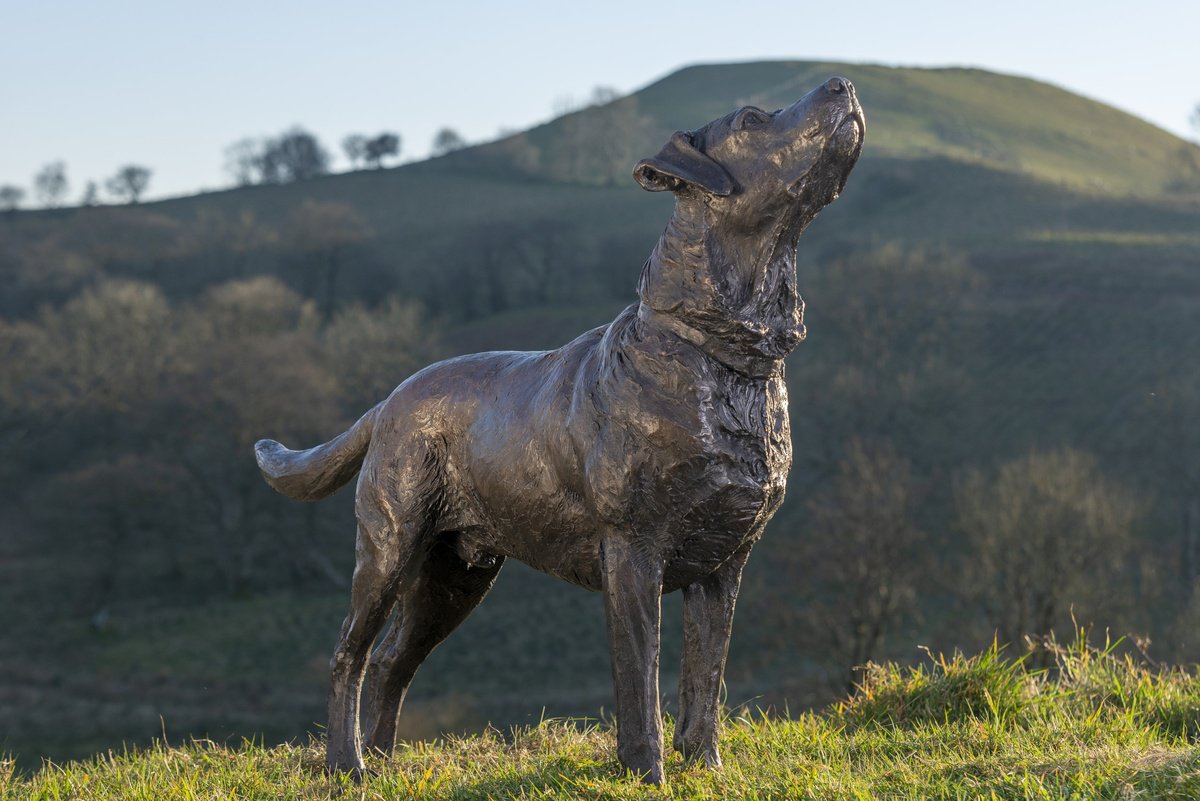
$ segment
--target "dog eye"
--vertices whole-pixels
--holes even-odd
[[[745,107],[736,114],[732,123],[733,130],[742,130],[746,128],[764,124],[770,121],[772,117],[769,113],[757,108],[751,107]]]

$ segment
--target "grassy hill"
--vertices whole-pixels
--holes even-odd
[[[469,737],[407,743],[393,757],[368,760],[377,774],[356,787],[345,779],[324,777],[322,743],[266,748],[255,742],[233,748],[206,741],[114,754],[64,766],[47,765],[32,776],[14,776],[11,764],[0,763],[0,800],[84,797],[95,799],[287,798],[310,799],[337,797],[439,799],[513,798],[862,799],[1055,799],[1194,798],[1200,791],[1200,751],[1194,743],[1200,689],[1193,674],[1151,672],[1126,659],[1084,649],[1060,655],[1054,674],[1028,670],[992,651],[973,658],[939,659],[915,669],[876,665],[859,695],[823,711],[784,720],[743,710],[727,719],[722,737],[723,767],[715,772],[686,767],[675,753],[668,758],[666,791],[641,785],[623,773],[615,758],[615,738],[610,727],[593,721],[547,720],[503,734],[495,729]]]
[[[867,112],[870,141],[867,158],[894,157],[916,159],[941,156],[1028,176],[1078,189],[1115,194],[1157,195],[1179,182],[1181,157],[1187,159],[1186,145],[1171,134],[1133,116],[1043,82],[974,69],[919,69],[825,62],[778,62],[694,66],[678,71],[635,93],[639,109],[665,130],[695,128],[745,103],[771,109],[786,106],[833,74],[851,78]],[[564,123],[561,119],[529,134],[550,140]]]
[[[631,302],[639,269],[670,212],[670,197],[640,191],[627,176],[634,157],[654,153],[671,130],[692,128],[745,102],[778,108],[834,73],[854,81],[869,117],[866,149],[842,199],[818,219],[800,243],[800,288],[808,303],[809,337],[787,365],[797,457],[786,503],[748,567],[729,664],[730,700],[800,708],[830,698],[823,646],[800,622],[816,582],[796,556],[811,534],[807,503],[826,483],[849,436],[886,437],[913,465],[927,499],[920,516],[930,557],[916,612],[885,640],[885,653],[911,656],[913,642],[977,648],[991,633],[978,607],[953,595],[964,547],[950,510],[955,476],[1041,447],[1069,445],[1088,451],[1147,499],[1126,569],[1133,584],[1111,595],[1106,621],[1123,630],[1152,631],[1165,656],[1196,660],[1196,643],[1172,636],[1189,608],[1187,481],[1200,470],[1194,428],[1200,397],[1187,383],[1200,359],[1200,216],[1195,147],[1126,114],[1036,81],[972,70],[896,69],[869,65],[771,62],[685,68],[639,91],[622,170],[563,173],[561,159],[578,148],[581,129],[608,130],[614,109],[591,107],[509,139],[401,168],[340,174],[298,184],[242,188],[123,209],[73,209],[0,216],[0,275],[5,281],[1,338],[41,323],[36,308],[59,309],[103,279],[134,279],[158,286],[179,318],[220,282],[272,275],[315,303],[376,308],[390,295],[418,301],[444,355],[482,349],[555,347]],[[27,763],[42,755],[77,757],[122,741],[146,743],[166,724],[168,733],[287,740],[322,720],[327,657],[346,604],[346,590],[330,579],[261,578],[255,588],[231,593],[200,582],[207,544],[193,543],[168,524],[115,546],[127,573],[101,611],[79,595],[97,559],[75,524],[44,524],[38,500],[59,471],[119,448],[123,418],[22,417],[2,407],[0,473],[8,478],[0,524],[0,607],[15,610],[0,633],[0,744]],[[601,599],[511,564],[486,604],[433,656],[414,684],[406,709],[407,735],[535,722],[539,716],[591,715],[610,702]],[[306,519],[280,498],[261,502],[255,526],[276,515],[309,534],[281,533],[250,562],[267,572],[291,550],[314,549],[335,576],[349,576],[353,555],[350,499],[340,496]],[[336,282],[326,282],[295,244],[306,232],[296,215],[306,202],[345,204],[370,231],[336,252]],[[678,658],[678,598],[664,602],[663,688],[673,686]],[[885,347],[864,353],[864,325],[877,326]],[[186,423],[146,434],[151,442],[179,436]],[[344,422],[330,412],[319,425],[326,436]],[[234,399],[252,394],[249,380],[228,389]],[[900,270],[908,257],[939,269]]]

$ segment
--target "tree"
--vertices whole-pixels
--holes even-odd
[[[1195,135],[1191,141],[1180,145],[1178,153],[1179,167],[1167,182],[1166,189],[1192,194],[1200,188],[1200,103],[1197,103],[1190,115],[1189,120],[1192,130]]]
[[[1163,592],[1176,605],[1181,597],[1191,597],[1194,611],[1200,611],[1200,426],[1195,425],[1200,416],[1200,376],[1167,360],[1160,368],[1163,372],[1123,424],[1129,431],[1136,431],[1142,464],[1150,468],[1140,470],[1154,487],[1156,509],[1165,510],[1174,505],[1177,510],[1177,536],[1160,540],[1159,545],[1168,549],[1163,563],[1174,568],[1163,576]],[[1188,640],[1200,644],[1200,630]]]
[[[18,187],[11,185],[4,185],[0,187],[0,209],[10,212],[14,211],[19,207],[25,196],[25,191]]]
[[[143,402],[153,388],[160,385],[173,357],[168,348],[172,309],[158,287],[143,282],[108,280],[89,287],[59,308],[43,307],[38,318],[37,336],[29,352],[29,362],[36,367],[36,377],[28,382],[26,403],[45,410],[78,410],[88,413],[110,413],[132,419],[144,410]]]
[[[88,181],[85,187],[85,191],[80,200],[80,205],[86,207],[98,205],[99,201],[99,188],[95,181]]]
[[[261,178],[264,183],[283,183],[310,179],[329,173],[329,155],[316,137],[297,126],[275,138],[268,140],[262,153]]]
[[[467,146],[466,140],[452,128],[444,127],[438,131],[434,138],[432,146],[432,153],[435,157],[442,156],[454,151],[459,150]]]
[[[319,552],[295,553],[297,518],[281,510],[277,498],[265,487],[252,458],[247,458],[256,439],[273,433],[293,441],[317,441],[327,436],[337,416],[336,388],[328,372],[321,367],[312,305],[272,277],[229,282],[211,289],[179,319],[179,355],[171,362],[176,374],[164,393],[163,418],[154,445],[163,459],[185,470],[195,519],[188,523],[199,539],[209,542],[211,558],[231,594],[253,587],[255,576],[295,557],[320,562]]]
[[[928,562],[923,533],[913,522],[919,497],[908,460],[898,455],[890,444],[853,439],[848,445],[832,482],[814,494],[808,505],[812,525],[802,535],[796,557],[805,584],[811,588],[811,597],[806,600],[806,624],[846,685],[852,686],[862,666],[878,657],[887,635],[915,612],[918,590]]]
[[[262,180],[264,144],[261,140],[253,138],[243,138],[226,147],[224,152],[225,160],[224,169],[233,179],[237,186],[246,186],[251,185]]]
[[[287,238],[296,249],[297,264],[302,272],[305,293],[317,300],[322,325],[326,325],[332,320],[336,304],[338,278],[344,263],[345,250],[367,239],[374,234],[366,222],[350,205],[335,202],[327,203],[307,200],[289,215]]]
[[[179,468],[147,456],[125,453],[57,475],[42,492],[34,511],[43,527],[57,531],[56,549],[75,551],[76,558],[85,560],[90,569],[74,589],[87,610],[93,613],[93,621],[103,620],[109,605],[132,586],[137,591],[148,580],[147,570],[177,575],[181,567],[178,536],[163,536],[165,532],[178,532],[181,518],[186,518],[187,476]],[[164,549],[169,553],[166,560],[160,559]]]
[[[366,141],[364,147],[364,158],[367,164],[380,168],[384,159],[388,157],[397,157],[400,151],[401,141],[398,134],[385,132]]]
[[[69,184],[66,172],[66,166],[64,162],[58,161],[46,165],[37,173],[34,179],[34,188],[39,200],[43,206],[53,208],[59,206],[67,192]]]
[[[640,113],[636,96],[617,98],[614,90],[597,86],[588,107],[561,119],[560,134],[553,142],[548,167],[553,178],[566,181],[612,185],[627,179],[637,158],[648,151],[659,132],[651,119]]]
[[[251,274],[269,271],[276,256],[279,235],[275,229],[247,208],[230,214],[213,207],[202,207],[197,209],[193,218],[185,224],[173,251],[187,279],[173,285],[176,292],[202,288],[216,281],[244,278]]]
[[[360,164],[365,160],[368,139],[364,135],[358,134],[352,134],[345,137],[342,142],[342,148],[353,169],[358,169]]]
[[[441,354],[440,342],[418,303],[393,297],[376,310],[369,310],[357,304],[339,311],[323,333],[322,345],[338,387],[346,401],[345,408],[364,409],[377,403],[410,374],[432,362]]]
[[[1104,477],[1092,455],[1066,448],[1048,452],[1034,452],[1001,465],[992,477],[972,468],[954,487],[958,525],[970,546],[963,576],[965,595],[980,601],[1001,642],[1015,642],[1025,635],[1047,635],[1060,625],[1074,605],[1088,615],[1104,611],[1109,599],[1120,594],[1124,563],[1132,545],[1132,529],[1141,507],[1132,491]]]
[[[150,169],[143,166],[130,164],[120,168],[117,173],[106,182],[106,188],[109,193],[121,199],[127,199],[130,204],[136,204],[144,191],[148,186],[152,173]]]
[[[538,172],[541,161],[541,150],[531,142],[526,134],[516,132],[506,129],[501,129],[498,133],[499,140],[486,146],[488,152],[496,154],[505,162],[521,173],[534,174]]]
[[[916,459],[928,454],[952,452],[958,443],[948,438],[960,427],[946,423],[974,412],[963,400],[972,385],[967,369],[979,318],[968,311],[983,282],[963,254],[889,244],[801,270],[806,277],[804,292],[808,338],[804,346],[807,357],[797,365],[799,385],[824,387],[806,402],[813,407],[793,417],[794,439],[817,444],[804,454],[804,468],[827,474],[839,458],[838,448],[852,437],[885,438]]]
[[[615,101],[621,97],[620,93],[615,87],[604,86],[600,85],[593,88],[589,102],[590,106],[601,106]]]

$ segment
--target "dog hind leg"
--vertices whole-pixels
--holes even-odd
[[[401,586],[397,602],[398,612],[390,630],[372,656],[368,667],[367,696],[368,726],[367,747],[389,755],[394,747],[397,722],[408,687],[420,666],[430,653],[464,621],[490,591],[503,563],[503,557],[494,557],[487,566],[474,566],[458,556],[452,535],[440,537],[423,561],[412,581]]]
[[[361,690],[369,651],[396,602],[397,593],[407,575],[417,568],[428,538],[433,534],[434,512],[429,499],[434,496],[436,474],[431,456],[426,452],[410,462],[399,458],[391,464],[378,465],[361,473],[355,505],[358,522],[355,568],[351,588],[351,608],[343,624],[331,664],[331,677],[328,710],[326,768],[331,773],[347,772],[360,777],[365,771],[359,717]],[[376,480],[376,476],[388,476],[388,481]]]

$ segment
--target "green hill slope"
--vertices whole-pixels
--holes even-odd
[[[759,62],[695,66],[680,70],[634,93],[639,111],[653,120],[655,132],[694,128],[741,105],[752,104],[771,109],[785,106],[836,73],[851,78],[867,111],[870,142],[865,158],[893,157],[908,158],[946,157],[1030,176],[1077,189],[1114,194],[1154,195],[1184,185],[1200,176],[1200,166],[1193,149],[1173,135],[1127,113],[1039,81],[973,69],[923,69],[822,62]],[[554,121],[527,134],[536,143],[548,144],[570,124],[570,117]],[[580,116],[598,115],[595,109],[579,112]]]

